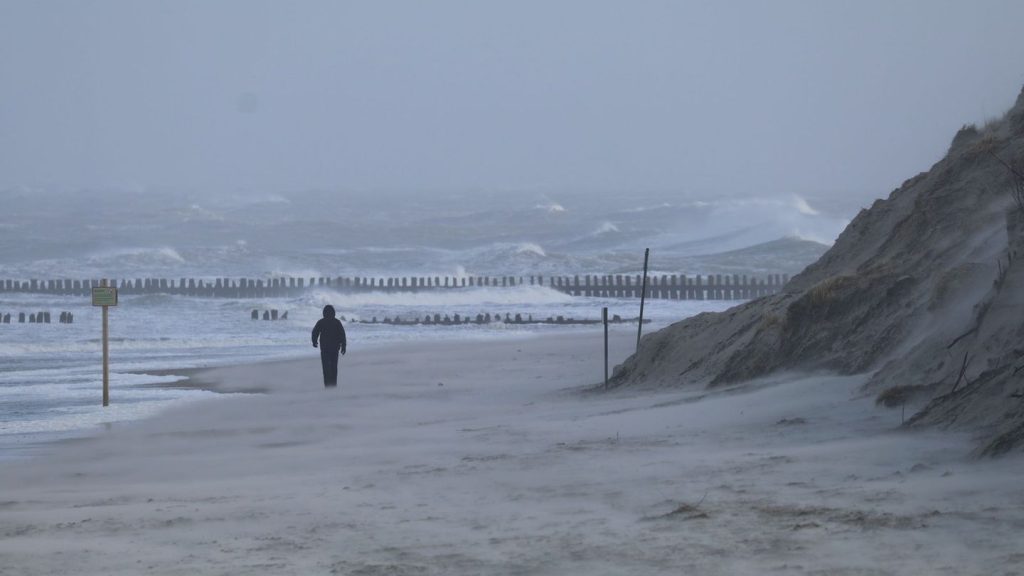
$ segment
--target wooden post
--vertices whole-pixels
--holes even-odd
[[[102,405],[106,408],[109,404],[109,352],[108,305],[102,305],[102,372],[103,380]],[[100,280],[100,287],[107,287],[107,279]]]
[[[608,308],[603,306],[602,313],[602,317],[604,329],[604,386],[606,390],[609,384],[608,365]]]
[[[102,363],[103,386],[102,399],[102,405],[106,408],[109,404],[109,340],[108,317],[108,306],[102,306],[102,352],[103,356]],[[103,279],[101,286],[106,286],[107,282]]]
[[[643,321],[643,317],[647,283],[647,278],[649,255],[649,248],[646,248],[645,251],[642,286],[641,291],[641,298],[636,345],[636,350],[638,353],[642,333]]]

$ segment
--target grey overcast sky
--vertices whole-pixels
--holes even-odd
[[[358,190],[514,189],[519,190],[663,190],[703,194],[880,196],[941,157],[958,126],[998,116],[1013,103],[1024,81],[1024,2],[1017,0],[726,1],[474,0],[344,1],[76,0],[3,0],[0,4],[0,186],[210,190],[274,192],[319,188]]]

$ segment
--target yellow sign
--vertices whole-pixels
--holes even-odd
[[[117,291],[116,287],[101,286],[92,288],[92,306],[117,306]]]

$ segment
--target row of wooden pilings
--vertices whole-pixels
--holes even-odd
[[[535,324],[576,325],[597,324],[602,323],[602,319],[591,319],[567,317],[561,315],[535,319],[531,314],[524,315],[520,313],[513,315],[507,312],[503,317],[499,312],[493,316],[489,313],[480,313],[473,317],[456,313],[452,315],[444,314],[425,315],[422,319],[418,317],[404,318],[397,316],[393,318],[387,317],[380,320],[375,316],[370,319],[351,320],[355,323],[366,324],[386,324],[398,326],[453,326],[473,324],[480,325],[496,323],[518,325]],[[639,318],[624,319],[615,314],[608,323],[618,324],[639,322]],[[650,323],[651,319],[644,319],[643,323]],[[346,321],[343,315],[340,320]]]
[[[412,292],[461,288],[493,287],[543,286],[575,296],[639,298],[642,284],[641,275],[610,275],[537,276],[387,277],[284,277],[265,279],[234,278],[126,279],[111,281],[122,295],[165,294],[204,297],[248,298],[293,296],[315,288],[362,292],[378,291],[391,292]],[[720,275],[657,275],[648,277],[647,297],[680,300],[745,300],[776,293],[788,280],[788,275],[776,274],[759,276]],[[99,280],[34,280],[0,280],[0,293],[30,293],[85,296],[95,287],[101,285]]]
[[[51,323],[51,313],[47,311],[45,312],[31,313],[19,312],[16,317],[16,323],[43,323],[47,324]],[[70,312],[61,312],[58,318],[59,324],[70,324],[74,323],[74,315]],[[0,324],[9,324],[13,323],[11,313],[0,313]]]

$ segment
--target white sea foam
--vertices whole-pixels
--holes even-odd
[[[338,308],[355,308],[363,306],[386,307],[466,307],[492,305],[537,305],[568,304],[575,299],[571,296],[547,287],[526,285],[512,288],[454,288],[447,290],[434,290],[419,292],[341,292],[330,290],[315,290],[306,297],[313,304],[320,306],[331,304]]]
[[[537,204],[534,208],[545,211],[552,214],[559,213],[563,213],[567,210],[560,204],[556,202],[553,202],[545,204]]]
[[[810,205],[807,201],[798,195],[793,195],[793,203],[798,212],[801,214],[812,216],[816,216],[820,214],[820,212],[812,207]]]
[[[649,211],[654,210],[659,210],[672,207],[672,203],[664,202],[659,204],[651,206],[640,206],[624,210],[624,212],[629,213],[640,213]],[[699,202],[694,204],[699,206],[708,204],[703,202]]]
[[[305,279],[327,277],[321,270],[305,267],[295,266],[276,258],[267,259],[267,270],[266,275],[272,278],[301,278]]]
[[[225,216],[207,209],[197,204],[192,204],[187,212],[183,216],[186,221],[195,220],[220,222],[225,220]]]
[[[122,259],[129,257],[152,260],[157,262],[161,261],[177,263],[183,263],[186,261],[177,250],[168,246],[161,247],[129,247],[106,250],[92,253],[86,257],[93,261],[101,261]]]
[[[113,402],[107,407],[101,407],[98,403],[94,406],[79,406],[61,409],[42,418],[0,422],[0,435],[12,435],[38,433],[59,433],[90,429],[101,425],[145,418],[171,407],[192,401],[216,398],[217,394],[201,390],[169,390],[153,389],[144,391],[128,389],[112,391],[120,397],[120,401]],[[61,392],[61,399],[65,399],[71,391],[66,389]],[[143,400],[131,401],[133,397],[147,398]]]
[[[538,244],[530,242],[525,242],[518,245],[516,249],[516,254],[533,254],[542,257],[546,257],[547,255],[544,249]]]

